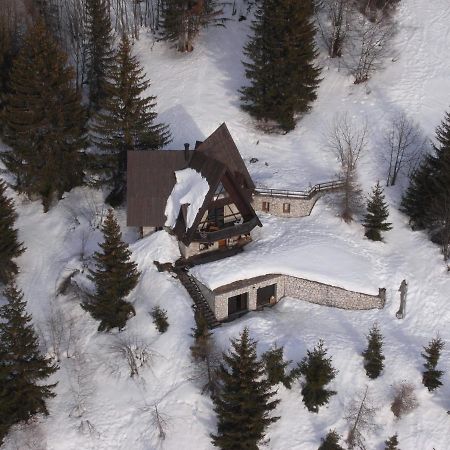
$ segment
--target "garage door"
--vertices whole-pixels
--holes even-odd
[[[269,304],[272,297],[276,300],[276,284],[272,284],[262,288],[258,288],[257,291],[257,306],[263,306]]]

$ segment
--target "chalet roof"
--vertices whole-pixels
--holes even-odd
[[[240,181],[239,178],[243,178],[248,189],[253,190],[255,186],[245,164],[233,139],[225,123],[224,123],[211,134],[211,135],[196,148],[196,152],[201,152],[208,156],[221,162],[227,166],[234,177]]]
[[[222,124],[211,136],[197,146],[196,150],[169,150],[147,151],[128,151],[127,182],[127,225],[132,226],[150,226],[163,227],[166,221],[165,210],[167,201],[176,183],[175,171],[181,170],[189,167],[200,173],[208,182],[210,189],[201,208],[198,212],[193,224],[187,232],[181,220],[179,220],[173,231],[186,243],[192,235],[205,212],[213,196],[216,189],[225,173],[229,173],[239,193],[249,202],[251,193],[254,185],[236,146],[225,124]]]

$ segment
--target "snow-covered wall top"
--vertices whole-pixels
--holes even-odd
[[[191,168],[175,171],[176,183],[167,201],[165,211],[166,220],[165,225],[172,228],[175,226],[179,213],[180,209],[183,204],[188,204],[186,223],[187,230],[191,227],[199,210],[203,203],[206,195],[210,189],[207,180],[198,172]]]

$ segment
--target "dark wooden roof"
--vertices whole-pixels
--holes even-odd
[[[175,171],[186,168],[189,164],[185,156],[192,157],[193,150],[186,154],[184,150],[164,150],[160,151],[128,151],[127,202],[127,226],[150,226],[163,227],[166,220],[164,213],[168,198],[176,182]]]
[[[189,167],[200,173],[207,181],[210,188],[191,228],[186,232],[182,219],[178,221],[174,231],[178,238],[188,244],[191,240],[194,232],[210,203],[217,187],[226,173],[228,178],[231,178],[236,192],[249,209],[250,215],[256,215],[250,204],[250,198],[254,185],[237,148],[225,124],[222,124],[214,133],[203,142],[197,145],[195,150],[128,151],[127,182],[127,226],[153,226],[160,227],[164,226],[166,219],[164,214],[167,200],[176,182],[175,171]]]
[[[245,180],[245,187],[252,191],[255,187],[250,175],[235,143],[225,123],[223,123],[219,128],[214,131],[211,135],[196,148],[196,151],[201,152],[208,156],[221,162],[227,166],[232,174],[238,181]]]

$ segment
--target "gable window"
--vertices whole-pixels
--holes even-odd
[[[290,203],[283,203],[283,213],[290,213]]]
[[[263,201],[262,204],[262,211],[267,212],[269,212],[270,207],[270,203],[268,202]]]

